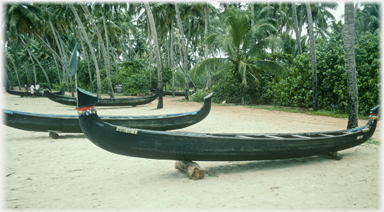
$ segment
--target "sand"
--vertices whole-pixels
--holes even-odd
[[[166,209],[189,210],[201,209],[214,210],[234,209],[239,210],[264,210],[268,209],[291,210],[350,210],[359,209],[380,210],[380,146],[372,144],[364,144],[338,153],[344,158],[338,161],[316,156],[297,159],[237,162],[197,162],[208,176],[201,180],[192,180],[184,173],[174,168],[175,161],[135,158],[114,154],[101,149],[93,144],[82,134],[61,134],[59,139],[51,139],[46,132],[29,132],[3,126],[3,165],[4,203],[3,208],[8,209],[37,210],[130,210],[149,209],[160,210]],[[194,132],[233,132],[256,133],[291,132],[324,131],[346,129],[347,119],[335,118],[248,108],[240,106],[221,106],[213,105],[210,114],[202,121],[194,125],[177,131]],[[98,107],[98,114],[103,115],[109,114],[124,115],[144,115],[167,114],[192,111],[201,107],[202,103],[176,101],[183,98],[166,96],[164,100],[164,108],[157,110],[157,99],[150,104],[134,107]],[[3,108],[20,111],[55,114],[76,114],[75,107],[61,105],[46,98],[22,98],[4,93]],[[380,121],[374,139],[380,140]],[[359,120],[359,126],[365,125],[366,120]]]

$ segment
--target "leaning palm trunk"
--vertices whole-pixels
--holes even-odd
[[[356,73],[355,50],[354,52],[355,44],[355,35],[354,37],[355,32],[354,11],[354,7],[353,3],[345,3],[345,14],[344,37],[344,44],[345,64],[345,68],[346,72],[349,101],[348,100],[349,110],[348,124],[347,127],[349,129],[354,128],[358,126],[358,90],[356,77]]]
[[[188,82],[187,65],[187,47],[185,42],[185,38],[181,21],[180,14],[177,3],[173,3],[175,4],[176,16],[177,22],[181,36],[182,42],[183,52],[184,58],[183,62],[183,66],[185,77],[185,100],[189,100],[189,86]]]
[[[297,3],[293,3],[291,4],[292,8],[294,24],[294,28],[296,36],[296,40],[298,47],[297,47],[298,49],[298,53],[301,54],[302,54],[302,51],[300,39],[301,35],[299,33],[297,17],[296,4]]]
[[[157,66],[158,86],[158,92],[159,92],[158,96],[159,100],[158,102],[157,109],[163,108],[163,89],[162,78],[161,61],[159,47],[157,37],[157,33],[153,17],[151,10],[147,1],[144,4],[148,17],[151,29],[152,37],[152,38],[154,42],[154,46],[156,58]]]
[[[109,94],[111,98],[114,98],[114,93],[110,75],[110,71],[108,55],[106,50],[100,33],[92,17],[92,16],[86,7],[83,4],[79,4],[87,15],[91,24],[92,24],[93,28],[95,32],[98,37],[99,43],[100,44],[103,56],[105,62],[105,66],[108,84],[109,89],[110,93]]]
[[[94,50],[91,44],[87,34],[83,25],[76,10],[72,4],[69,4],[70,7],[75,16],[75,18],[79,26],[86,41],[89,48],[95,65],[97,80],[97,95],[100,99],[101,95],[101,82],[99,69],[98,64]]]
[[[79,41],[80,39],[81,49],[82,47],[84,57],[87,62],[88,66],[88,70],[90,81],[91,90],[92,94],[94,92],[93,83],[92,76],[91,72],[90,65],[87,54],[87,52],[82,39],[80,37]]]
[[[27,51],[30,56],[32,61],[35,60],[38,64],[43,72],[43,74],[44,74],[47,81],[48,86],[51,91],[51,87],[50,82],[48,76],[45,71],[44,69],[36,57],[30,50],[27,46],[22,38],[20,36],[20,39],[22,42]],[[33,65],[34,71],[35,83],[35,87],[37,83],[36,71],[34,66]]]
[[[59,69],[58,66],[59,68],[57,61],[56,62],[56,58],[54,55],[53,58],[55,63],[58,76],[59,82],[61,85],[62,81],[60,75]]]
[[[175,76],[173,75],[175,74],[173,66],[174,63],[173,58],[173,46],[174,38],[172,30],[173,26],[172,28],[172,19],[171,21],[171,28],[170,32],[171,38],[170,55],[171,61],[170,60],[170,65],[172,73],[172,97],[175,97],[174,80]]]
[[[208,7],[206,2],[204,6],[205,10],[205,30],[204,35],[205,33],[205,38],[207,38],[208,32],[208,18],[209,20],[208,11]],[[208,91],[210,85],[209,84],[210,80],[209,79],[209,71],[207,68],[206,73],[206,86]],[[205,59],[209,58],[208,57],[208,45],[206,42],[205,47]],[[253,3],[251,3],[252,7],[251,5],[252,11],[252,17],[253,15]],[[252,26],[253,24],[253,18],[252,20]]]
[[[19,88],[20,91],[21,89],[20,80],[19,79],[17,70],[13,60],[10,55],[6,52],[6,53],[9,57],[9,59],[10,59],[15,71],[16,77],[18,82]]]
[[[312,97],[312,107],[314,111],[317,111],[318,110],[317,105],[317,86],[316,59],[316,52],[314,34],[313,29],[313,25],[311,9],[310,5],[311,4],[306,2],[307,15],[308,21],[309,30],[310,46],[311,57],[312,69],[312,92],[313,90]]]
[[[150,44],[148,49],[149,57],[149,76],[150,80],[149,78],[150,84],[149,86],[151,89],[152,85],[152,60],[153,62],[152,55],[152,51],[151,46]],[[149,43],[151,39],[149,38],[151,38],[150,31],[150,24],[148,21],[147,26],[148,31]]]

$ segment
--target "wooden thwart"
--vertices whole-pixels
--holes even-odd
[[[195,180],[204,178],[204,172],[197,163],[190,161],[176,161],[175,164],[175,168],[180,170],[186,173],[191,179]]]

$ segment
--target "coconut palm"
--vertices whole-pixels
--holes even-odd
[[[189,86],[188,82],[187,63],[187,46],[185,40],[184,32],[183,27],[181,20],[179,8],[177,3],[175,3],[175,5],[176,17],[179,30],[181,37],[183,49],[183,67],[185,78],[185,100],[189,100]]]
[[[98,64],[95,53],[94,54],[94,49],[89,39],[86,30],[85,32],[85,27],[84,27],[80,18],[75,7],[71,4],[69,4],[69,6],[71,9],[75,17],[76,23],[77,21],[78,26],[81,31],[86,42],[89,48],[95,65],[97,80],[97,87],[98,87],[97,91],[97,95],[100,99],[101,95],[101,82]]]
[[[353,3],[345,3],[345,15],[344,38],[344,47],[345,63],[345,67],[347,78],[347,83],[349,99],[348,98],[349,112],[348,123],[347,128],[349,129],[354,128],[358,126],[358,91],[356,75],[355,49],[355,21],[354,14],[355,12]]]
[[[309,30],[310,46],[311,57],[312,69],[312,107],[314,111],[317,111],[317,82],[316,63],[316,54],[315,41],[313,29],[313,25],[311,12],[310,3],[307,3],[306,1],[305,5],[306,5],[308,21]]]
[[[95,22],[91,14],[87,8],[86,5],[80,4],[81,7],[87,16],[98,38],[99,42],[99,44],[101,47],[102,52],[105,64],[106,73],[107,77],[109,92],[110,97],[113,98],[114,98],[114,93],[110,75],[110,71],[109,58],[100,32],[97,27]]]
[[[156,57],[157,67],[158,85],[159,99],[157,107],[157,109],[163,108],[163,95],[162,88],[163,90],[162,80],[161,61],[160,53],[159,48],[157,36],[157,33],[153,17],[152,12],[151,10],[148,2],[145,2],[144,5],[145,5],[145,9],[147,13],[149,21],[151,28],[152,37],[154,44],[155,53]]]
[[[247,85],[247,75],[250,75],[257,82],[259,81],[255,76],[255,72],[258,71],[268,70],[280,76],[286,76],[286,72],[285,68],[276,62],[262,59],[266,48],[273,42],[277,40],[274,37],[270,36],[276,29],[264,19],[257,20],[251,28],[250,25],[250,18],[246,12],[234,8],[230,9],[227,9],[223,22],[227,27],[210,34],[203,42],[221,47],[222,53],[223,51],[227,57],[219,58],[214,58],[206,59],[196,64],[196,65],[193,69],[194,75],[199,75],[203,73],[206,68],[210,68],[214,65],[218,65],[218,69],[213,75],[217,77],[226,72],[230,72],[234,74],[241,83],[240,88],[242,95],[242,104],[244,104],[243,87]]]
[[[362,3],[361,6],[363,6],[363,9],[359,8],[361,7],[356,8],[356,13],[355,17],[356,23],[356,35],[358,36],[363,32],[368,31],[372,33],[374,33],[378,28],[379,30],[380,22],[380,4],[370,3]]]

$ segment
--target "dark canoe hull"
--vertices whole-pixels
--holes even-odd
[[[10,90],[7,88],[6,87],[6,92],[12,95],[20,96],[21,97],[46,97],[44,94],[43,96],[44,92],[45,91],[42,91],[38,93],[34,93],[34,95],[33,95],[29,92],[25,93],[25,91],[18,91]],[[65,87],[63,85],[63,87],[60,91],[56,92],[52,92],[52,94],[59,95],[64,95],[65,91]]]
[[[101,116],[101,119],[106,122],[116,125],[143,129],[158,130],[171,130],[184,128],[197,123],[204,119],[209,114],[211,107],[211,98],[205,99],[203,107],[198,110],[191,112],[174,114],[147,116]],[[44,132],[53,131],[57,131],[65,133],[82,133],[77,115],[58,115],[42,114],[30,113],[8,110],[4,110],[5,125],[11,127],[22,130]]]
[[[182,160],[193,161],[237,161],[258,160],[281,159],[304,157],[323,154],[327,154],[350,148],[365,142],[372,136],[376,129],[377,121],[378,106],[371,111],[372,117],[365,126],[347,130],[327,132],[300,133],[290,134],[223,134],[167,132],[130,128],[126,128],[108,123],[100,119],[91,103],[96,102],[97,97],[83,90],[78,88],[77,92],[79,97],[79,106],[78,110],[81,114],[85,110],[89,111],[88,115],[79,117],[80,126],[83,132],[91,142],[103,149],[121,155],[136,157],[156,159]]]
[[[99,98],[97,103],[95,104],[98,106],[131,106],[142,105],[147,104],[153,101],[158,97],[158,93],[157,92],[149,96],[143,97],[136,97],[116,98]],[[48,97],[49,99],[53,101],[61,104],[68,105],[76,106],[76,98],[74,97],[69,97],[61,96],[50,93],[45,93],[44,95]]]
[[[259,160],[282,159],[305,157],[335,152],[353,147],[365,142],[372,136],[376,128],[377,120],[371,120],[363,127],[351,130],[331,132],[290,134],[210,134],[188,133],[166,132],[128,128],[124,128],[104,122],[95,114],[89,114],[91,115],[79,117],[80,126],[83,132],[91,142],[103,149],[117,154],[135,157],[155,159],[181,160],[194,161],[238,161]]]
[[[180,91],[176,91],[178,92],[175,92],[175,96],[185,96],[185,92]],[[172,95],[172,91],[163,91],[163,96],[168,95]],[[195,93],[194,91],[190,92],[189,91],[189,95],[191,95]]]

